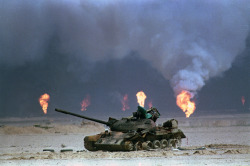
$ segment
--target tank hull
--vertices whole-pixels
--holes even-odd
[[[176,147],[180,146],[182,138],[186,138],[184,134],[178,127],[178,121],[174,119],[169,120],[164,122],[162,126],[156,126],[156,121],[160,115],[159,111],[155,108],[151,108],[147,110],[140,106],[138,106],[137,112],[133,112],[132,116],[118,120],[110,117],[108,121],[104,121],[97,119],[81,115],[56,108],[55,111],[66,114],[89,120],[109,126],[111,131],[106,131],[96,135],[88,136],[84,137],[84,145],[87,150],[92,151],[100,150],[109,151],[124,151],[141,150],[160,149],[164,149],[168,147]]]
[[[102,150],[105,151],[128,151],[141,150],[160,149],[164,149],[169,147],[173,147],[177,148],[181,143],[181,139],[186,137],[183,132],[179,129],[175,127],[176,128],[162,127],[155,127],[148,130],[143,130],[139,132],[133,131],[129,132],[111,131],[110,132],[106,131],[99,134],[90,136],[86,136],[84,139],[84,144],[86,149],[90,151]]]

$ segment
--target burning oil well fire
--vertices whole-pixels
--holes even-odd
[[[125,94],[122,99],[121,101],[122,105],[122,110],[125,111],[129,109],[130,109],[128,102],[128,94]]]
[[[145,101],[145,100],[147,97],[143,91],[139,91],[136,95],[137,97],[138,104],[143,107],[144,107]]]
[[[46,88],[63,90],[65,88],[72,88],[79,89],[82,82],[88,84],[87,88],[97,94],[101,87],[105,87],[103,91],[108,92],[120,91],[120,87],[114,85],[124,81],[126,85],[133,85],[135,79],[126,79],[134,74],[141,78],[141,66],[151,66],[150,71],[154,70],[170,82],[172,88],[178,104],[187,116],[191,115],[192,98],[203,88],[209,79],[221,75],[230,68],[235,60],[246,48],[246,40],[249,35],[250,20],[249,1],[237,1],[233,0],[223,1],[199,1],[193,0],[187,1],[183,0],[177,1],[107,1],[103,2],[87,0],[72,1],[66,0],[62,2],[37,0],[39,2],[27,1],[3,1],[0,10],[1,19],[0,42],[5,44],[0,49],[0,73],[8,73],[0,75],[1,87],[1,108],[6,108],[5,114],[10,110],[17,110],[9,106],[17,95],[14,91],[8,92],[16,86],[20,89],[19,96],[24,92],[22,85],[32,85],[35,92],[29,92],[29,96],[35,96],[40,93],[37,85],[42,85]],[[113,71],[122,70],[127,75],[111,73],[109,69],[96,72],[100,64],[104,66],[114,60],[122,65],[113,65]],[[137,60],[133,68],[125,67],[131,64],[125,61],[136,52]],[[19,85],[14,83],[13,78],[19,77],[20,73],[24,73],[25,79],[19,78]],[[129,109],[125,105],[129,96],[123,98],[123,110]],[[34,71],[47,74],[42,74],[43,79],[37,77]],[[84,100],[82,109],[87,110],[88,102]],[[169,85],[159,87],[151,86],[148,88],[163,88],[167,89]],[[246,101],[244,105],[248,104],[249,96],[245,95]],[[147,76],[141,81],[147,84]],[[47,98],[43,99],[41,104],[48,102]],[[61,80],[56,85],[53,80]],[[67,80],[72,80],[74,76],[78,77],[71,82]],[[108,81],[99,82],[100,78]],[[187,91],[186,98],[182,91]],[[143,100],[138,103],[144,106]],[[108,75],[112,79],[105,79]],[[66,98],[66,91],[62,96]],[[6,100],[6,93],[10,94]],[[14,73],[11,78],[9,73]],[[79,101],[75,104],[79,107]],[[36,84],[32,84],[35,79]],[[44,79],[47,83],[43,84]],[[6,86],[11,88],[3,88]]]
[[[243,97],[242,95],[241,100],[243,107],[245,104],[245,100],[246,102],[244,95]]]
[[[40,104],[45,115],[46,113],[47,115],[48,102],[50,99],[50,98],[49,94],[45,93],[46,94],[41,95],[38,101],[39,101]]]
[[[195,103],[194,101],[190,101],[191,97],[191,93],[187,91],[183,90],[180,94],[177,95],[176,99],[176,103],[183,111],[186,115],[187,119],[191,114],[193,114],[196,108]]]
[[[86,111],[88,106],[91,104],[90,95],[86,95],[86,97],[84,98],[80,104],[81,104],[81,111]]]

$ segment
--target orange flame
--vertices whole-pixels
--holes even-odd
[[[90,101],[90,97],[91,96],[87,95],[86,96],[82,101],[80,104],[81,104],[81,111],[86,111],[88,106],[92,103]]]
[[[190,100],[191,96],[190,92],[184,90],[177,96],[176,101],[176,103],[183,111],[186,115],[186,119],[187,118],[194,112],[196,108],[195,106],[195,102],[191,101]]]
[[[124,111],[129,109],[130,108],[128,104],[128,96],[126,93],[121,101],[122,103],[122,110]]]
[[[245,103],[245,98],[246,97],[242,96],[241,100],[242,102],[243,107]]]
[[[47,114],[48,102],[50,99],[50,98],[49,94],[45,93],[46,94],[41,95],[39,99],[39,102],[43,110],[44,114]]]
[[[140,106],[144,107],[145,101],[145,100],[147,97],[143,91],[141,91],[136,94],[137,98],[137,102],[138,102]]]
[[[151,100],[148,104],[149,109],[150,108],[153,107],[152,101]]]

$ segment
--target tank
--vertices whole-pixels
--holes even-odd
[[[95,135],[87,136],[84,139],[84,145],[87,150],[92,151],[102,150],[105,151],[128,151],[141,150],[162,149],[166,149],[169,147],[177,148],[177,147],[181,146],[181,139],[186,138],[184,134],[178,127],[178,121],[174,119],[168,120],[160,125],[156,125],[156,122],[160,115],[159,111],[155,108],[151,108],[147,110],[140,106],[138,106],[137,112],[133,112],[133,115],[129,117],[123,118],[119,120],[109,117],[108,121],[104,121],[92,118],[69,112],[59,109],[55,109],[55,111],[71,115],[103,124],[109,127],[110,129]]]

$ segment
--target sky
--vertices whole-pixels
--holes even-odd
[[[197,106],[194,115],[209,114],[233,110],[240,112],[249,112],[250,88],[250,2],[246,0],[233,1],[197,0],[186,1],[182,0],[154,1],[131,0],[126,1],[116,0],[97,1],[87,0],[57,0],[53,1],[45,0],[32,1],[28,0],[21,1],[17,0],[8,1],[0,0],[0,117],[44,116],[38,101],[39,96],[47,92],[50,96],[47,116],[56,116],[55,108],[60,108],[77,113],[81,113],[81,101],[88,95],[91,102],[84,114],[91,116],[123,116],[131,114],[137,107],[136,93],[142,90],[147,94],[146,107],[150,102],[165,116],[172,114],[185,115],[176,105],[176,97],[183,89],[190,92]],[[129,110],[123,111],[121,101],[126,93],[128,97]],[[243,106],[241,99],[244,95],[245,102]]]

